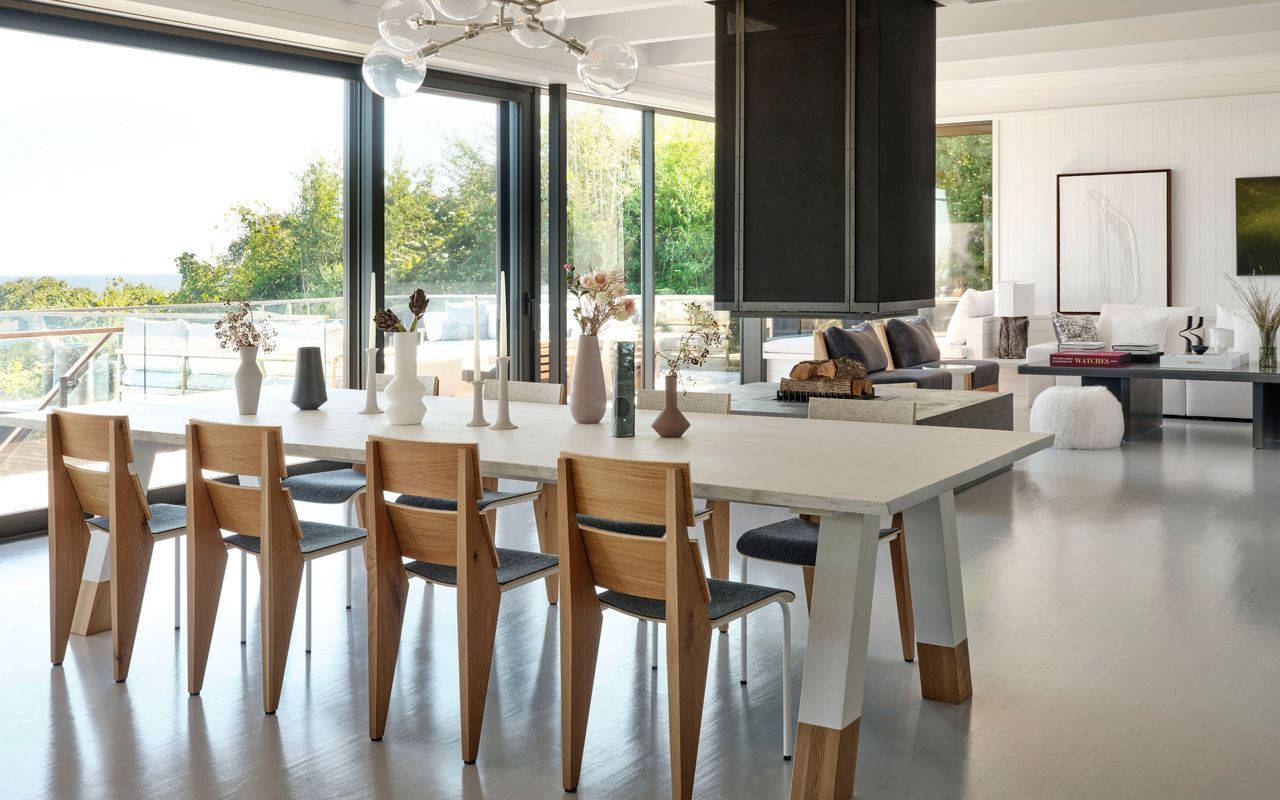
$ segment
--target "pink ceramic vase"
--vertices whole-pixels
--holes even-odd
[[[595,424],[600,422],[604,415],[606,407],[606,395],[603,368],[601,362],[598,338],[594,336],[582,335],[579,339],[574,363],[569,400],[570,411],[573,418],[578,424]]]
[[[665,377],[665,407],[652,424],[652,428],[663,438],[677,438],[682,436],[690,426],[688,419],[680,412],[678,401],[678,375],[668,373]]]

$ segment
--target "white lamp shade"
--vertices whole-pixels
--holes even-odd
[[[1031,282],[1002,282],[995,285],[995,315],[999,317],[1026,317],[1035,313],[1035,284]]]

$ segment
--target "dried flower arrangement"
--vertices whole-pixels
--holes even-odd
[[[411,332],[415,331],[426,312],[429,302],[424,289],[418,288],[411,293],[408,302],[408,309],[413,318],[407,330],[397,314],[389,309],[381,309],[375,312],[374,322],[378,330],[388,333],[405,332]]]
[[[626,297],[625,279],[621,270],[611,270],[597,269],[579,274],[572,264],[565,264],[564,268],[569,292],[579,301],[573,312],[582,334],[588,336],[598,336],[608,320],[626,321],[637,314],[636,300]]]
[[[1280,328],[1280,289],[1266,290],[1258,280],[1241,283],[1229,275],[1225,275],[1246,313],[1258,328],[1261,342],[1258,361],[1260,369],[1273,369],[1277,368],[1276,336]]]
[[[214,329],[221,348],[237,351],[257,346],[262,354],[268,354],[274,351],[276,331],[269,321],[270,317],[264,312],[260,312],[260,316],[255,318],[254,311],[247,301],[228,301],[224,304],[228,309],[224,315],[215,322]]]
[[[722,346],[724,342],[724,331],[711,310],[696,302],[684,303],[687,319],[687,329],[681,336],[675,351],[659,352],[659,357],[666,365],[669,374],[676,375],[683,385],[687,381],[680,372],[682,366],[703,366],[713,349]]]

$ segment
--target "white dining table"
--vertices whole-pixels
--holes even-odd
[[[240,416],[231,392],[170,396],[155,395],[77,407],[78,412],[129,415],[135,447],[136,471],[146,486],[155,454],[184,446],[185,426],[192,419],[282,427],[286,455],[349,462],[363,462],[367,436],[377,434],[413,440],[479,443],[482,475],[554,484],[560,452],[629,459],[688,462],[695,496],[706,499],[776,506],[820,517],[820,535],[802,687],[791,797],[842,800],[852,794],[865,674],[878,540],[883,518],[902,511],[910,543],[910,572],[923,697],[949,703],[964,703],[972,693],[955,508],[954,490],[1004,469],[1053,444],[1050,434],[728,415],[687,414],[692,426],[681,439],[661,439],[648,428],[656,412],[637,411],[634,438],[613,438],[608,424],[576,425],[566,406],[511,403],[512,430],[466,427],[472,411],[471,398],[427,398],[427,415],[420,425],[391,426],[384,415],[361,415],[365,392],[330,389],[328,402],[319,410],[299,411],[289,403],[289,386],[265,387],[257,416]],[[5,415],[0,425],[43,429],[45,412]],[[85,565],[101,581],[105,567],[100,561]],[[496,418],[496,403],[485,401],[487,418]]]

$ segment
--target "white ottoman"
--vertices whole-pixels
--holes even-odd
[[[1124,432],[1123,412],[1119,402],[1105,387],[1079,387],[1055,386],[1042,391],[1036,398],[1030,413],[1030,431],[1038,433],[1051,433],[1055,435],[1054,447],[1061,449],[1110,449],[1120,446]]]

